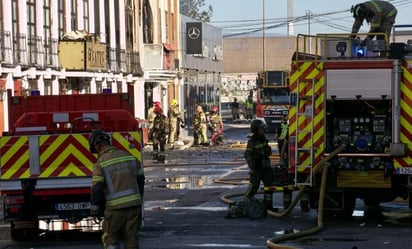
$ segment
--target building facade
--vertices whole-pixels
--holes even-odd
[[[211,106],[215,104],[219,105],[220,101],[221,85],[221,74],[223,71],[223,38],[221,29],[207,23],[203,23],[181,14],[181,23],[180,34],[181,40],[180,45],[181,51],[180,55],[181,59],[180,75],[182,76],[181,83],[184,87],[182,93],[182,101],[186,110],[186,115],[185,119],[188,124],[192,124],[194,114],[196,106],[200,104],[204,107],[204,111],[210,111]],[[199,40],[193,41],[193,34],[197,34],[190,31],[198,29],[199,33]]]
[[[167,87],[178,85],[176,62],[178,65],[179,23],[179,0],[128,0],[110,1],[88,0],[0,0],[0,132],[9,130],[7,119],[8,111],[6,90],[11,90],[12,95],[50,95],[127,92],[128,85],[133,85],[134,92],[135,117],[145,119],[146,110],[154,100],[161,100],[166,107],[169,98],[174,98],[179,91]]]

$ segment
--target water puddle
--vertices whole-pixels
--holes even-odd
[[[210,185],[214,184],[213,180],[217,177],[213,176],[209,176],[189,175],[184,175],[186,176],[181,176],[169,178],[165,178],[160,181],[160,182],[165,184],[158,184],[155,186],[161,188],[176,189],[201,189],[205,188],[210,187]]]

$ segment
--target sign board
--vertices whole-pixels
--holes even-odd
[[[59,41],[59,59],[61,64],[63,68],[69,71],[71,70],[99,71],[97,70],[106,71],[107,69],[107,49],[106,45],[102,44],[83,41]]]

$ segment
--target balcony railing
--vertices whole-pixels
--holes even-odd
[[[27,37],[26,34],[20,33],[11,38],[11,32],[0,32],[0,63],[3,65],[12,66],[33,67],[41,69],[48,68],[60,69],[61,65],[59,59],[58,48],[59,44],[59,40],[50,38],[44,39],[38,36]],[[130,51],[123,49],[114,48],[107,44],[108,48],[108,65],[107,69],[114,73],[132,74],[140,77],[143,73],[140,61],[140,54],[136,51]]]

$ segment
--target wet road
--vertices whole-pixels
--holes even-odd
[[[226,145],[217,147],[195,147],[184,150],[168,150],[168,164],[160,164],[149,159],[150,147],[145,147],[145,172],[147,180],[145,194],[145,216],[144,225],[141,231],[141,248],[146,249],[196,249],[251,248],[260,249],[267,248],[266,241],[287,231],[303,231],[317,226],[317,211],[303,212],[297,207],[287,216],[281,219],[270,217],[259,219],[240,218],[232,219],[225,218],[228,206],[219,199],[226,194],[245,192],[247,186],[248,169],[243,159],[244,148],[238,144],[244,142],[249,131],[246,124],[226,130],[225,135]],[[320,232],[290,241],[282,242],[280,244],[302,248],[332,248],[336,249],[367,248],[408,248],[412,241],[411,235],[412,215],[408,208],[407,202],[399,201],[385,204],[378,208],[365,208],[362,202],[358,200],[354,214],[351,218],[324,217],[324,227]],[[28,242],[13,243],[7,237],[7,229],[3,228],[0,237],[0,248],[34,248],[38,249],[49,248],[79,249],[84,248],[94,249],[101,248],[98,233],[80,233],[76,232],[54,233],[46,233],[35,243]],[[280,193],[274,195],[274,205],[280,208],[282,197]]]

